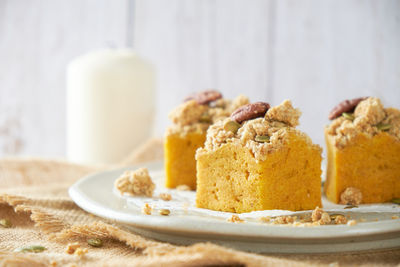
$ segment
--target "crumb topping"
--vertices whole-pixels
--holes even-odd
[[[351,220],[347,222],[347,225],[350,226],[354,226],[358,223],[357,222],[356,220]]]
[[[357,205],[361,203],[362,201],[362,193],[358,188],[352,187],[348,187],[341,193],[340,198],[340,204],[349,205]]]
[[[321,208],[317,207],[313,210],[311,217],[312,221],[314,222],[318,221],[322,218],[322,214],[325,213]]]
[[[142,208],[142,213],[147,215],[151,215],[152,213],[153,208],[147,203],[146,202]]]
[[[245,95],[240,95],[233,100],[230,100],[222,98],[205,105],[199,104],[194,100],[190,100],[181,104],[169,113],[168,117],[174,123],[167,130],[167,134],[179,133],[184,135],[190,132],[205,132],[210,125],[229,116],[236,109],[249,103],[249,99]]]
[[[141,168],[134,171],[126,171],[116,180],[114,185],[121,194],[126,194],[134,196],[143,196],[152,197],[155,186],[150,176],[147,168]]]
[[[258,219],[262,222],[267,223],[271,222],[271,217],[269,216],[263,216],[265,217],[261,217]]]
[[[76,249],[80,248],[80,244],[77,242],[73,242],[75,243],[68,243],[67,247],[66,248],[65,252],[69,254],[74,254],[76,250]]]
[[[167,193],[160,193],[159,197],[163,200],[166,201],[170,201],[172,198],[171,194]]]
[[[333,136],[335,146],[340,149],[345,147],[349,142],[361,133],[363,133],[372,138],[374,136],[384,131],[394,137],[398,141],[400,141],[400,110],[393,108],[384,108],[379,98],[369,97],[359,103],[355,109],[353,114],[351,114],[346,118],[343,116],[336,118],[326,129],[328,135]]]
[[[85,254],[89,253],[88,252],[88,249],[86,248],[80,248],[80,247],[76,249],[74,253],[74,255],[76,255],[81,258],[85,256]]]
[[[280,105],[270,108],[267,112],[265,116],[265,118],[271,121],[276,121],[285,123],[292,127],[295,127],[299,125],[299,119],[301,115],[301,113],[299,109],[295,108],[294,109],[290,100],[284,100]]]
[[[282,216],[272,217],[272,218],[268,216],[264,217],[260,217],[259,220],[264,223],[279,225],[284,225],[298,227],[313,227],[327,225],[337,225],[344,224],[353,225],[358,222],[354,220],[348,224],[347,218],[341,214],[330,214],[322,209],[318,207],[316,207],[311,214],[301,215],[300,217],[287,215]]]
[[[168,116],[171,121],[176,124],[182,125],[183,126],[187,125],[192,124],[199,121],[203,113],[207,110],[207,106],[198,104],[195,100],[190,100],[188,101],[183,103],[170,112]]]
[[[300,111],[294,108],[289,100],[285,100],[279,105],[268,110],[264,118],[258,118],[246,121],[240,124],[240,128],[235,133],[224,126],[232,120],[228,118],[219,121],[207,129],[207,136],[204,148],[198,149],[196,154],[206,153],[215,150],[223,145],[227,143],[232,143],[240,146],[244,146],[250,150],[254,156],[256,160],[265,160],[270,153],[284,147],[288,140],[290,134],[295,133],[303,138],[312,146],[322,152],[321,146],[314,145],[309,137],[300,131],[294,128],[298,123]],[[258,139],[261,135],[267,141],[259,141]]]
[[[335,224],[346,224],[347,222],[347,221],[346,217],[342,215],[338,215],[337,217],[336,215],[334,222],[335,220]]]
[[[290,224],[294,223],[297,218],[296,216],[278,216],[278,218],[277,216],[273,222],[275,224]]]
[[[237,223],[242,223],[245,221],[243,220],[238,216],[236,215],[232,215],[231,217],[227,219],[228,222]]]

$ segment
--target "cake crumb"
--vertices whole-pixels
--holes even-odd
[[[320,220],[322,216],[322,214],[324,211],[317,206],[313,211],[311,216],[312,222],[315,222]]]
[[[167,193],[160,193],[159,197],[163,200],[166,201],[170,201],[172,198],[171,194]]]
[[[358,223],[357,222],[356,220],[351,220],[347,222],[347,225],[350,226],[354,226]]]
[[[151,206],[147,203],[146,202],[142,208],[142,213],[147,214],[145,215],[150,215],[152,214],[152,210],[153,210]]]
[[[126,193],[126,194],[134,196],[143,196],[152,197],[155,187],[155,185],[152,180],[150,176],[147,168],[141,168],[134,171],[126,171],[116,180],[114,185],[118,191],[122,194]]]
[[[183,125],[188,125],[196,122],[199,120],[203,113],[207,111],[208,107],[205,105],[198,104],[195,100],[191,100],[185,102],[178,106],[174,109],[168,114],[169,119],[175,124],[185,126]]]
[[[379,98],[374,97],[370,97],[360,102],[356,107],[354,111],[355,120],[361,120],[364,122],[362,123],[367,123],[371,125],[375,125],[382,121],[385,117],[386,116],[384,108]]]
[[[322,209],[318,207],[316,207],[313,211],[311,217],[313,223],[319,225],[323,225],[330,224],[331,222],[331,218],[329,214]]]
[[[80,247],[80,244],[77,242],[73,242],[75,243],[69,243],[66,248],[65,252],[69,254],[75,254],[73,253],[77,250],[76,249]]]
[[[271,217],[269,216],[263,216],[265,217],[261,217],[258,219],[262,222],[267,223],[271,222]]]
[[[309,216],[305,216],[304,218],[300,218],[300,222],[303,223],[307,223],[312,222],[312,220],[311,216],[307,215]]]
[[[334,221],[336,225],[337,224],[346,224],[347,222],[347,221],[346,217],[342,215],[337,215],[339,216],[336,216]]]
[[[176,188],[176,190],[181,191],[191,191],[191,189],[188,185],[184,184],[180,185],[179,184]]]
[[[231,217],[227,219],[228,222],[237,223],[242,223],[245,221],[243,220],[238,216],[236,215],[232,215]]]
[[[340,204],[349,205],[357,205],[361,203],[362,201],[362,193],[358,188],[352,187],[348,187],[341,193],[340,198]]]
[[[294,109],[290,100],[284,100],[280,105],[270,108],[265,115],[265,118],[269,120],[275,121],[279,121],[289,125],[292,127],[295,127],[299,125],[299,119],[301,115],[301,113],[299,109],[295,108]]]
[[[273,223],[276,224],[292,224],[296,219],[296,217],[295,216],[291,217],[293,216],[280,216],[276,217]]]
[[[321,220],[320,218],[319,222],[322,226],[323,225],[329,224],[331,223],[331,219],[329,214],[327,212],[323,212],[321,216]]]
[[[75,250],[74,255],[78,255],[77,256],[82,258],[83,257],[88,253],[88,249],[86,248],[79,248],[81,247],[78,248]]]

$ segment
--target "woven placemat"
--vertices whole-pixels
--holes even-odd
[[[360,265],[369,266],[393,266],[400,265],[400,249],[383,251],[373,251],[358,253],[353,253],[306,255],[264,255],[242,252],[209,243],[200,243],[189,246],[178,246],[145,238],[128,231],[121,226],[87,213],[74,204],[67,194],[68,187],[78,179],[88,174],[117,166],[84,166],[61,161],[37,159],[9,159],[0,159],[0,218],[8,218],[13,226],[9,228],[0,227],[0,265],[5,266],[197,266],[218,265],[257,266],[325,266],[329,265],[348,266]],[[152,139],[134,152],[122,164],[131,165],[162,158],[162,140]],[[67,244],[77,241],[81,247],[89,251],[83,256],[66,253]],[[46,248],[42,253],[29,253],[14,252],[15,249],[30,245],[40,245]],[[90,247],[87,243],[87,238],[99,237],[103,242],[103,246],[99,248]]]

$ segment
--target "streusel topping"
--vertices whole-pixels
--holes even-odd
[[[340,204],[351,205],[356,205],[361,204],[362,200],[362,193],[358,188],[352,187],[348,187],[341,193],[340,198]]]
[[[265,118],[271,121],[276,121],[284,123],[289,125],[290,126],[295,127],[299,125],[299,119],[301,115],[301,111],[299,109],[293,108],[293,107],[290,100],[284,100],[280,105],[273,107],[267,111]]]
[[[227,143],[231,143],[247,147],[252,153],[256,160],[265,160],[268,154],[283,147],[286,144],[291,133],[301,136],[311,145],[322,151],[318,145],[314,145],[309,137],[300,131],[294,128],[298,123],[300,111],[294,108],[289,100],[285,100],[279,105],[268,110],[263,118],[258,118],[239,123],[237,133],[226,128],[225,125],[231,122],[231,118],[227,118],[216,123],[208,128],[207,137],[204,148],[198,149],[196,154],[206,153],[214,150]]]
[[[382,132],[385,132],[391,135],[400,142],[400,110],[392,108],[384,108],[380,100],[375,97],[369,97],[359,103],[352,114],[345,114],[333,120],[333,121],[326,129],[327,133],[332,136],[336,147],[340,149],[344,147],[353,139],[360,134],[363,133],[372,138],[374,136]]]
[[[134,196],[143,196],[152,197],[155,186],[150,176],[147,168],[140,168],[134,171],[126,171],[115,181],[114,185],[118,191],[122,194],[126,194]]]
[[[167,134],[179,133],[183,135],[190,132],[205,132],[210,125],[229,116],[237,108],[249,103],[249,99],[245,95],[240,95],[233,100],[225,99],[222,98],[205,105],[200,104],[194,100],[190,100],[183,103],[170,112],[169,118],[174,124],[167,129]]]

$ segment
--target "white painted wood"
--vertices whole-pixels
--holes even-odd
[[[293,104],[302,110],[301,129],[309,133],[315,142],[323,144],[323,128],[328,122],[327,117],[330,109],[343,99],[364,95],[374,95],[382,98],[385,104],[399,107],[400,93],[400,20],[400,1],[394,0],[375,1],[371,0],[365,1],[352,0],[348,1],[319,1],[315,0],[299,1],[292,0],[274,1],[185,1],[175,0],[166,2],[161,0],[138,1],[136,7],[135,34],[135,46],[140,53],[152,60],[159,70],[159,88],[157,134],[161,134],[168,123],[166,115],[188,92],[214,86],[230,97],[242,92],[250,96],[251,100],[266,100],[275,105],[287,98],[293,100]]]
[[[287,0],[276,2],[276,21],[274,36],[273,53],[276,57],[274,68],[274,95],[273,102],[276,104],[286,98],[292,99],[294,104],[302,110],[301,128],[309,134],[316,143],[324,144],[322,126],[329,123],[327,117],[332,107],[337,103],[345,99],[361,96],[377,96],[381,98],[385,105],[400,107],[400,1],[302,1]]]
[[[233,97],[244,92],[253,100],[268,100],[269,61],[268,54],[268,33],[271,2],[259,0],[249,1],[238,0],[230,1],[226,0],[218,1],[190,1],[174,0],[170,1],[156,0],[144,1],[138,0],[135,7],[135,38],[134,45],[140,54],[151,60],[158,69],[158,110],[155,131],[156,135],[162,135],[169,122],[166,115],[173,107],[180,103],[185,96],[191,92],[209,88],[218,88],[227,97]]]
[[[133,34],[135,47],[141,55],[151,60],[158,70],[158,87],[155,135],[163,135],[165,127],[169,124],[167,113],[183,99],[188,93],[205,88],[219,88],[228,98],[244,92],[252,101],[265,100],[275,105],[288,98],[303,111],[301,126],[317,143],[323,144],[322,127],[328,123],[327,114],[336,103],[344,99],[362,95],[374,95],[380,97],[386,105],[400,107],[400,0],[394,0],[323,0],[269,0],[217,0],[188,1],[184,0],[135,0],[134,25],[129,21],[132,14],[133,0],[81,0],[59,1],[50,0],[20,1],[2,0],[0,4],[0,155],[22,155],[63,156],[65,151],[65,66],[72,58],[88,51],[109,45],[120,46],[130,43]]]
[[[128,0],[119,0],[109,1],[105,0],[89,1],[72,0],[66,1],[43,0],[31,1],[21,1],[1,0],[0,6],[0,155],[40,155],[48,157],[55,156],[63,156],[65,152],[65,66],[73,58],[90,50],[110,45],[123,46],[127,43],[127,30]]]

